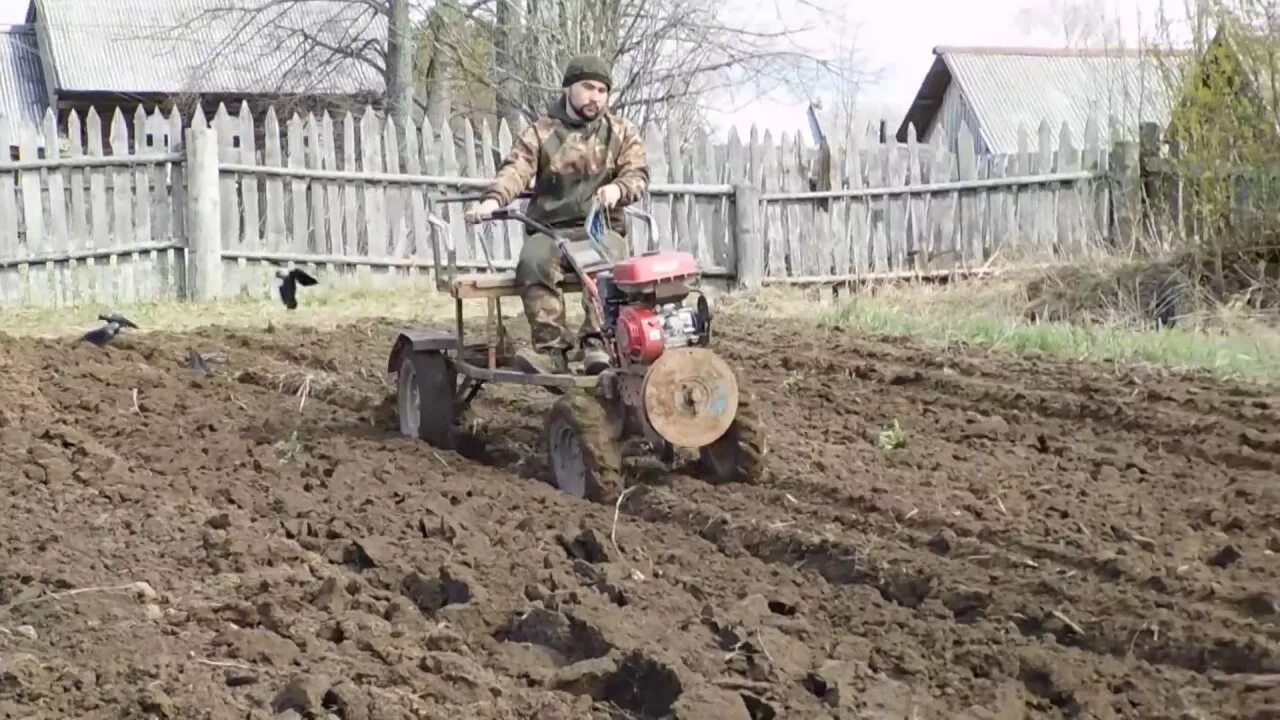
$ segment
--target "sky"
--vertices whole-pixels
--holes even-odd
[[[828,0],[829,5],[842,5],[855,32],[834,22],[827,36],[811,37],[805,45],[820,47],[824,42],[832,44],[834,36],[851,37],[865,61],[880,71],[875,84],[860,91],[861,120],[889,116],[896,121],[907,110],[934,59],[932,48],[942,45],[1019,46],[1060,47],[1065,44],[1061,31],[1029,28],[1019,20],[1021,11],[1028,8],[1034,16],[1051,21],[1062,16],[1060,9],[1065,4],[1091,5],[1090,10],[1118,22],[1120,35],[1126,45],[1136,45],[1140,39],[1153,37],[1160,0],[986,0],[970,3],[947,0],[892,0],[888,2],[869,2],[865,0]],[[775,136],[784,131],[808,133],[806,116],[807,100],[778,101],[765,98],[718,114],[713,118],[722,132],[736,124],[741,134],[754,123],[762,130],[771,129]],[[1165,2],[1166,13],[1176,17],[1181,15],[1182,0]],[[773,0],[780,4],[799,5],[795,0]]]
[[[788,19],[810,14],[799,22],[814,21],[825,29],[804,37],[804,46],[822,51],[839,43],[855,46],[867,65],[880,71],[875,85],[862,89],[859,100],[861,118],[900,117],[910,104],[933,59],[932,48],[939,45],[1061,46],[1064,40],[1059,32],[1029,29],[1019,22],[1020,10],[1029,9],[1043,18],[1062,17],[1058,8],[1064,4],[1089,5],[1091,12],[1119,20],[1125,44],[1134,44],[1140,36],[1150,37],[1160,0],[986,0],[970,3],[947,0],[762,0],[772,6],[769,14],[759,20],[767,25],[775,20],[773,13]],[[807,100],[743,99],[711,116],[721,134],[734,124],[745,134],[752,124],[774,133],[807,131]],[[0,24],[21,23],[30,0],[0,0]],[[758,11],[760,0],[724,0],[733,12]],[[824,6],[822,15],[812,15],[814,3]],[[1182,0],[1166,0],[1181,8]]]

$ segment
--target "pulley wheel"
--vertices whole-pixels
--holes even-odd
[[[724,434],[736,417],[738,402],[738,385],[733,371],[720,356],[707,348],[678,348],[666,352],[651,366],[645,378],[643,389],[643,402],[648,421],[663,438],[677,447],[698,448],[712,443]]]

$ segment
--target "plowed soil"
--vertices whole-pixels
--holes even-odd
[[[665,718],[712,720],[796,718],[1277,718],[1280,710],[1280,397],[1187,376],[971,353],[944,354],[791,323],[721,318],[717,343],[758,399],[770,438],[769,477],[756,485],[713,485],[689,469],[669,474],[636,464],[621,509],[566,497],[550,486],[539,434],[550,394],[517,388],[485,388],[468,425],[487,444],[463,457],[395,434],[384,373],[393,327],[374,323],[327,333],[298,329],[123,334],[108,351],[60,340],[0,337],[0,716],[7,718],[449,718]],[[186,365],[191,349],[216,357],[207,375]],[[887,450],[879,435],[896,421],[902,432]]]

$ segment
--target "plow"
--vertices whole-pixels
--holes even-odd
[[[455,449],[466,410],[487,383],[507,383],[547,391],[558,396],[544,417],[544,443],[553,482],[561,491],[597,502],[611,502],[621,490],[624,457],[645,454],[672,469],[682,449],[696,452],[698,472],[714,482],[756,482],[762,473],[767,444],[759,413],[736,371],[712,347],[712,317],[709,300],[701,288],[702,273],[692,253],[654,249],[629,258],[612,258],[600,240],[604,222],[598,210],[589,216],[584,240],[543,224],[510,207],[491,214],[488,222],[515,221],[553,238],[569,270],[560,284],[561,291],[586,293],[585,311],[596,314],[610,367],[595,375],[573,365],[561,374],[531,374],[515,367],[513,345],[503,321],[501,299],[520,295],[515,272],[498,270],[486,238],[479,239],[488,266],[483,272],[459,273],[456,249],[447,222],[432,213],[429,218],[437,290],[450,294],[455,304],[454,328],[401,328],[391,350],[386,371],[395,378],[397,413],[400,433],[442,449]],[[485,300],[488,312],[484,337],[474,341],[464,334],[464,304],[473,299]],[[656,247],[657,224],[650,215],[629,207],[626,212],[648,223],[652,247]],[[458,203],[470,198],[455,195],[444,200]]]

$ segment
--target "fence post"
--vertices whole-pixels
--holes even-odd
[[[760,189],[752,185],[738,183],[734,188],[734,242],[736,246],[736,284],[739,288],[752,291],[762,288],[765,267],[765,253],[763,233],[760,226],[761,206]]]
[[[1129,141],[1114,142],[1110,155],[1110,192],[1113,211],[1113,247],[1127,251],[1133,250],[1136,245],[1141,215],[1141,193],[1139,171],[1139,148],[1136,143]]]
[[[221,297],[223,282],[221,214],[220,207],[218,142],[215,128],[200,123],[188,128],[185,134],[188,226],[186,296],[188,300],[201,301],[215,300]]]

